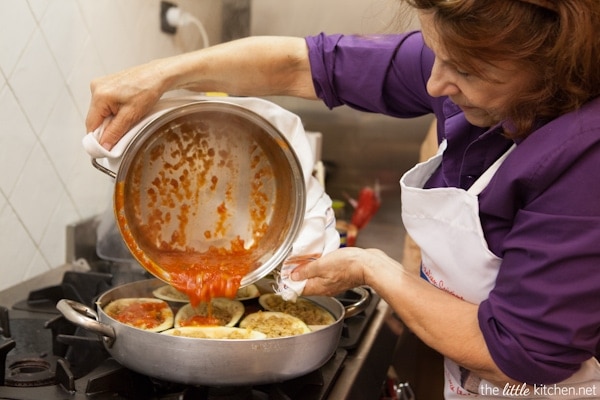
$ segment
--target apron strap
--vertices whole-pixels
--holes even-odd
[[[516,144],[513,144],[509,149],[488,168],[473,184],[467,191],[467,192],[472,194],[476,196],[480,194],[483,189],[485,189],[498,169],[502,163],[511,152],[516,148]]]

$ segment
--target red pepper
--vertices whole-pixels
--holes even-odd
[[[370,187],[364,187],[360,192],[356,206],[351,219],[351,223],[356,226],[359,230],[365,227],[366,225],[378,210],[381,204],[378,191],[377,191]]]

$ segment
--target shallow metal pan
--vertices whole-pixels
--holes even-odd
[[[231,386],[263,384],[288,380],[305,374],[317,369],[326,363],[336,350],[340,338],[346,310],[337,299],[330,297],[312,296],[308,298],[330,311],[336,320],[333,324],[306,334],[290,337],[246,340],[216,339],[201,339],[171,336],[144,331],[124,324],[108,316],[102,309],[114,299],[129,297],[152,297],[151,291],[165,284],[157,278],[131,283],[111,289],[99,297],[96,310],[70,300],[60,300],[56,307],[67,319],[75,324],[100,335],[110,355],[123,365],[135,371],[158,379],[187,384],[198,384],[216,386]],[[367,307],[370,294],[367,290],[358,288],[364,295],[358,302],[363,307]],[[351,304],[352,314],[357,312],[356,306]]]

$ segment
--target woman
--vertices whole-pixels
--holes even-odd
[[[101,141],[109,149],[166,91],[177,88],[205,91],[221,91],[236,95],[288,95],[322,100],[330,107],[346,104],[357,109],[402,117],[435,113],[440,147],[438,155],[408,172],[401,180],[404,224],[422,251],[421,279],[407,272],[403,266],[376,249],[342,248],[295,270],[291,278],[308,281],[303,294],[334,294],[365,283],[375,289],[393,308],[409,328],[427,344],[445,356],[447,399],[478,394],[482,397],[545,398],[600,398],[600,272],[600,184],[596,176],[600,166],[600,40],[595,31],[600,24],[600,3],[594,0],[405,0],[417,9],[423,31],[378,37],[320,36],[305,38],[250,38],[171,58],[157,61],[92,82],[92,102],[86,123],[88,131],[97,128],[107,116],[115,116]]]

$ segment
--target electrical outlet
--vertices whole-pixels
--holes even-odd
[[[168,34],[175,34],[177,30],[177,27],[170,24],[167,20],[167,11],[174,7],[179,7],[175,4],[167,1],[161,1],[160,6],[160,21],[161,31]]]

